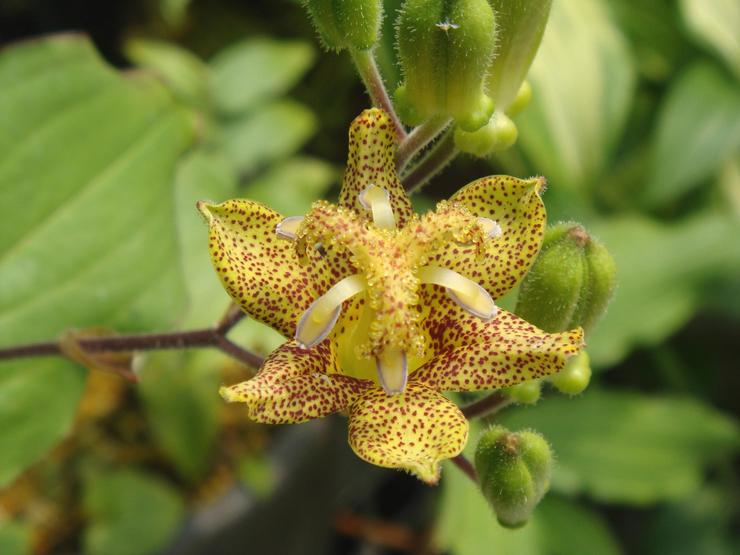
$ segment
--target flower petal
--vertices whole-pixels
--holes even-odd
[[[476,245],[462,245],[451,243],[444,245],[430,257],[430,262],[453,270],[478,283],[491,294],[494,299],[498,299],[513,288],[524,276],[533,262],[540,248],[545,228],[545,208],[539,196],[545,180],[538,178],[523,180],[508,176],[493,176],[473,181],[451,197],[449,202],[462,204],[475,216],[489,219],[499,226],[501,233],[495,233],[486,243],[484,256],[479,256]]]
[[[467,440],[468,424],[458,407],[438,393],[418,383],[410,381],[402,394],[390,396],[378,388],[369,389],[354,402],[350,409],[349,442],[356,454],[368,462],[379,466],[406,469],[428,484],[437,484],[440,474],[439,461],[460,454]]]
[[[568,332],[549,334],[508,312],[500,310],[497,316],[488,322],[470,314],[447,299],[439,287],[435,287],[436,297],[435,308],[424,321],[435,355],[411,375],[411,380],[420,382],[433,389],[445,391],[472,391],[503,388],[525,381],[553,374],[562,370],[568,358],[583,349],[583,331],[579,328]]]
[[[337,374],[337,367],[330,343],[326,341],[308,351],[301,349],[294,341],[282,345],[269,356],[256,376],[250,380],[227,387],[222,387],[220,392],[225,401],[246,403],[249,417],[257,422],[274,424],[303,422],[315,418],[322,417],[345,408],[363,391],[373,386],[372,382],[360,380]]]
[[[349,153],[338,204],[355,211],[371,222],[373,214],[360,202],[360,195],[370,184],[383,188],[388,193],[396,222],[400,228],[412,217],[413,211],[409,198],[397,176],[395,168],[395,156],[397,148],[393,125],[389,117],[384,111],[375,108],[364,111],[352,122],[349,133]]]

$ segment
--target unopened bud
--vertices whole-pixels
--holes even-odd
[[[493,153],[506,150],[515,144],[518,136],[518,130],[513,121],[503,112],[496,111],[488,123],[478,130],[471,132],[467,132],[458,127],[455,131],[454,137],[455,145],[462,151],[480,157],[486,157]]]
[[[367,50],[373,47],[377,41],[383,17],[383,9],[382,0],[303,0],[323,43],[327,49],[339,51],[348,48],[359,50]]]
[[[517,384],[504,389],[503,392],[514,401],[521,404],[536,404],[539,400],[541,396],[541,381],[536,379]]]
[[[494,103],[484,92],[484,78],[492,58],[496,40],[494,12],[487,0],[407,0],[402,7],[397,29],[397,46],[405,83],[396,91],[395,98],[400,115],[408,125],[416,125],[435,116],[452,117],[465,131],[474,131],[487,123],[493,113]]]
[[[515,313],[524,319],[545,331],[552,333],[568,330],[581,326],[588,333],[605,311],[614,291],[616,274],[616,268],[612,257],[603,245],[589,236],[583,227],[577,224],[569,223],[556,226],[547,230],[541,252],[521,285]]]
[[[549,380],[556,389],[565,394],[572,395],[577,395],[583,392],[589,384],[592,372],[590,365],[590,359],[587,352],[583,351],[568,360],[563,370],[549,377]]]
[[[496,104],[497,109],[509,112],[509,108],[515,98],[539,47],[551,8],[551,0],[490,0],[497,17],[497,47],[496,54],[489,68],[487,80],[487,91]]]
[[[494,426],[483,435],[477,446],[475,456],[475,465],[482,493],[493,508],[498,520],[503,526],[514,528],[525,524],[534,509],[549,488],[552,465],[552,454],[549,446],[542,436],[534,432],[528,431],[513,433],[501,426]]]

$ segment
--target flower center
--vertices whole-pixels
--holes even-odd
[[[359,194],[359,204],[372,216],[372,224],[351,210],[319,201],[305,217],[286,218],[277,225],[276,232],[279,236],[294,241],[298,258],[305,259],[306,249],[317,244],[333,245],[333,256],[347,256],[357,273],[341,279],[309,306],[296,325],[295,339],[302,348],[310,349],[328,337],[338,322],[344,303],[355,296],[359,297],[350,310],[359,312],[350,330],[351,317],[336,340],[342,370],[349,375],[368,378],[369,371],[389,395],[403,393],[409,373],[422,364],[427,354],[427,339],[420,329],[419,320],[425,307],[419,306],[419,286],[426,284],[442,286],[452,300],[477,317],[488,320],[496,316],[498,309],[489,293],[477,283],[450,269],[428,264],[428,260],[435,250],[450,243],[475,244],[482,254],[484,241],[499,235],[501,231],[497,223],[489,219],[475,217],[459,205],[441,202],[435,212],[412,218],[402,229],[398,229],[388,191],[373,184]],[[332,264],[341,265],[330,256],[324,261],[333,269]]]

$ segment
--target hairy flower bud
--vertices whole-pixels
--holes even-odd
[[[410,125],[416,125],[434,116],[453,117],[465,131],[473,131],[488,123],[493,111],[493,102],[484,92],[484,78],[493,55],[496,38],[495,14],[487,0],[407,0],[402,8],[397,27],[397,45],[405,82],[396,92],[395,99],[402,118]]]
[[[372,48],[377,41],[383,17],[383,5],[381,0],[303,0],[323,43],[327,49],[339,51],[348,48],[359,50],[366,50]]]
[[[586,389],[589,384],[592,372],[590,365],[590,359],[586,351],[580,353],[570,358],[567,362],[565,368],[556,374],[552,375],[549,379],[553,386],[562,393],[570,395],[576,395],[581,393]]]
[[[516,314],[547,332],[558,332],[582,326],[587,334],[604,313],[614,291],[616,272],[614,260],[603,245],[589,236],[582,226],[572,223],[565,223],[547,230],[541,252],[521,285],[516,310]]]
[[[467,132],[458,127],[455,131],[454,137],[455,145],[462,151],[480,157],[485,157],[495,152],[507,150],[516,142],[518,135],[517,127],[505,113],[496,111],[488,123],[478,130],[471,132]]]
[[[493,98],[498,110],[506,111],[515,99],[537,51],[550,13],[551,0],[489,0],[496,14],[497,28],[497,48],[495,57],[489,68],[487,80],[487,92]]]
[[[482,493],[491,505],[500,523],[504,526],[514,528],[524,525],[534,509],[549,488],[552,465],[552,457],[549,445],[540,434],[529,431],[514,433],[501,426],[497,425],[488,430],[481,438],[477,446],[475,456],[475,465]]]

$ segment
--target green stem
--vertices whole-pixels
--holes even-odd
[[[419,189],[437,174],[460,153],[454,143],[454,132],[449,129],[419,162],[411,168],[402,176],[401,180],[406,190],[410,193]]]
[[[388,94],[376,63],[372,50],[360,50],[350,49],[350,53],[353,61],[371,99],[373,106],[383,109],[389,115],[392,120],[398,140],[403,142],[407,135],[406,131],[396,113],[390,98]]]
[[[447,128],[450,123],[450,118],[438,116],[430,119],[414,129],[399,146],[396,158],[396,169],[400,173],[419,152],[436,138]]]

